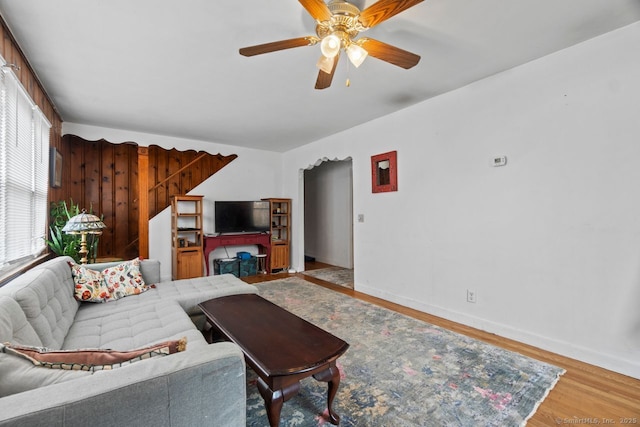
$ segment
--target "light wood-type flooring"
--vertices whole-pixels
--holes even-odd
[[[242,278],[247,282],[257,284],[261,282],[295,276],[352,297],[357,298],[448,329],[491,344],[564,368],[566,372],[526,425],[533,427],[542,427],[564,425],[579,426],[602,425],[629,426],[640,426],[640,380],[623,375],[512,340],[418,311],[300,274],[279,273],[271,275],[260,275]],[[314,262],[305,264],[305,270],[328,267],[331,265]]]

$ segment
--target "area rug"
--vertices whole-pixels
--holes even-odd
[[[257,285],[260,295],[341,338],[351,344],[346,353],[337,360],[342,380],[332,409],[341,417],[340,426],[390,427],[409,426],[523,426],[559,379],[563,369],[523,356],[315,285],[301,279],[293,277]],[[328,426],[326,403],[327,385],[309,378],[302,381],[300,393],[283,404],[280,426]],[[264,403],[257,389],[255,374],[247,367],[247,426],[269,426]]]
[[[316,269],[302,272],[302,274],[309,276],[334,284],[353,289],[354,278],[353,269],[349,269],[340,267],[328,267],[326,268]]]

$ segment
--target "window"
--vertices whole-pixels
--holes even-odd
[[[0,273],[41,254],[46,247],[47,196],[49,161],[49,130],[51,126],[44,115],[30,98],[14,74],[9,66],[3,66],[0,72]]]

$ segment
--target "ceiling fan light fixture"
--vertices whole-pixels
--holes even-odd
[[[358,38],[361,33],[424,1],[425,0],[366,0],[374,3],[361,10],[353,4],[354,0],[298,0],[316,23],[316,36],[300,37],[241,48],[238,52],[244,56],[253,56],[288,49],[319,44],[322,54],[316,65],[320,68],[314,89],[325,89],[330,87],[339,61],[340,50],[344,50],[350,61],[357,69],[369,55],[375,58],[408,70],[418,64],[420,56],[374,39],[366,38]],[[362,0],[358,3],[366,3]]]
[[[322,55],[318,61],[316,65],[318,68],[327,74],[331,74],[335,58],[329,58],[323,55]]]
[[[351,43],[346,49],[347,56],[352,64],[357,68],[362,64],[368,55],[367,51],[356,43]]]
[[[330,34],[322,39],[321,44],[321,51],[324,57],[330,58],[334,58],[339,52],[341,48],[341,40],[336,34]]]

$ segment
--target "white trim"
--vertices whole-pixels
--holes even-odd
[[[606,369],[636,378],[640,378],[640,371],[636,362],[609,354],[595,352],[591,349],[532,333],[503,324],[476,317],[465,313],[448,309],[430,304],[426,304],[412,299],[396,295],[368,286],[356,283],[354,288],[359,292],[432,315],[446,319],[509,339],[513,340],[580,361],[602,367]]]

